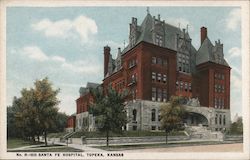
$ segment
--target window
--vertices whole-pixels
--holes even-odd
[[[222,85],[222,93],[224,93],[224,85]]]
[[[156,88],[154,86],[152,89],[152,101],[155,101],[156,99]]]
[[[157,58],[157,64],[162,65],[163,63],[162,64],[162,59],[161,58]]]
[[[223,125],[226,125],[226,118],[224,114],[223,117]]]
[[[218,85],[218,91],[220,94],[221,90],[221,85]]]
[[[180,85],[180,89],[182,92],[183,88],[183,82],[181,80]]]
[[[179,88],[179,83],[180,82],[176,81],[176,90],[180,89]]]
[[[152,57],[152,64],[156,64],[157,60],[156,62],[156,57]]]
[[[163,74],[163,83],[166,83],[167,77],[167,75]]]
[[[135,66],[136,65],[136,61],[137,60],[133,59],[129,61],[129,68],[131,68]]]
[[[214,98],[214,105],[216,109],[217,107],[218,104],[217,103],[217,98]]]
[[[162,82],[161,81],[162,78],[160,72],[159,74],[158,72],[157,77],[158,82]]]
[[[133,111],[133,119],[132,117],[133,121],[136,121],[137,113],[137,112],[135,108]]]
[[[155,81],[156,79],[156,73],[154,72],[152,72],[152,81]]]
[[[189,85],[189,92],[192,92],[192,86],[190,82]]]
[[[222,98],[222,106],[221,104],[223,110],[224,108],[224,98]]]
[[[167,60],[163,60],[163,66],[167,66]]]
[[[156,91],[158,92],[157,95],[157,101],[160,101],[158,102],[162,101],[162,91],[163,90],[159,89]]]
[[[167,100],[167,92],[164,88],[163,93],[163,102],[166,102]]]
[[[215,120],[215,124],[217,124],[218,119],[218,115],[216,113]]]
[[[137,130],[137,126],[133,126],[133,129],[134,131]]]
[[[219,124],[221,125],[222,120],[222,116],[220,114],[219,116]]]
[[[157,110],[153,109],[151,111],[151,121],[156,121],[156,111]]]
[[[188,89],[188,85],[186,81],[185,83],[185,89],[186,93]]]
[[[136,81],[136,74],[133,74],[131,77],[131,83],[135,83]]]
[[[215,92],[218,92],[217,85],[216,83],[215,86]]]
[[[159,113],[158,117],[158,121],[161,121],[161,117]]]
[[[221,110],[221,99],[219,97],[219,104],[218,106]]]
[[[152,130],[156,130],[156,126],[152,126],[151,129]]]
[[[155,43],[160,46],[163,46],[163,37],[161,35],[157,34],[155,39]]]
[[[221,79],[224,80],[224,74],[222,74]]]

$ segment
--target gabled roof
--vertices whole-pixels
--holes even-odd
[[[212,49],[213,45],[209,39],[207,37],[203,42],[198,51],[196,57],[196,63],[197,65],[205,62],[212,61],[212,57],[211,59],[212,55],[211,56],[212,52]]]
[[[224,60],[224,56],[221,58],[223,58],[221,62],[216,61],[215,56],[214,58],[215,54],[213,51],[215,47],[216,48],[216,46],[214,46],[211,42],[207,36],[203,42],[198,51],[196,55],[196,65],[203,64],[201,63],[210,62],[208,61],[220,64],[227,66],[229,66],[225,59]]]

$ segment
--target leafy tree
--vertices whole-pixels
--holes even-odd
[[[67,123],[68,115],[67,115],[64,113],[58,112],[55,118],[56,119],[55,122],[56,124],[53,129],[52,127],[49,131],[52,132],[63,132],[65,128]]]
[[[230,131],[228,131],[232,134],[243,134],[243,128],[242,117],[239,117],[236,122],[233,122],[230,127]]]
[[[39,136],[44,133],[45,141],[45,145],[47,145],[47,132],[51,130],[56,128],[58,124],[62,126],[66,122],[62,122],[58,121],[63,115],[58,114],[58,108],[56,107],[59,102],[56,96],[59,92],[59,89],[53,89],[52,86],[47,77],[41,80],[37,80],[34,84],[34,88],[26,89],[27,88],[22,89],[21,93],[21,97],[19,98],[14,97],[12,108],[14,113],[15,121],[15,127],[19,129],[20,133],[22,136],[30,139],[30,136],[34,141],[36,135],[39,141]],[[11,115],[7,118],[11,117]]]
[[[100,88],[90,91],[93,95],[94,99],[94,103],[91,108],[93,108],[91,110],[93,114],[96,118],[97,128],[101,131],[106,133],[106,145],[109,146],[109,136],[110,132],[120,132],[122,131],[122,127],[127,123],[127,119],[126,112],[124,106],[124,104],[125,94],[116,92],[112,87],[109,87],[106,94],[104,96],[104,94]]]
[[[175,96],[172,96],[169,102],[161,106],[160,111],[161,123],[161,127],[165,130],[166,134],[166,144],[168,141],[168,135],[171,131],[181,129],[182,127],[182,121],[185,114],[185,110],[184,109],[181,105],[181,103],[183,100],[183,98]]]
[[[34,93],[35,99],[35,104],[37,111],[37,122],[40,130],[38,131],[44,133],[45,143],[46,147],[47,145],[47,133],[49,130],[50,129],[55,127],[56,123],[56,117],[58,112],[58,108],[55,106],[59,104],[59,101],[56,96],[59,92],[59,89],[55,90],[52,88],[52,84],[49,81],[47,77],[46,78],[41,80],[37,80],[35,83]]]

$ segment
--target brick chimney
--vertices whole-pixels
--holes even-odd
[[[203,42],[207,37],[207,28],[203,26],[204,27],[201,27],[200,31],[201,41],[201,45]]]
[[[110,54],[110,47],[109,46],[105,46],[104,49],[104,78],[107,73],[108,71],[109,58]]]

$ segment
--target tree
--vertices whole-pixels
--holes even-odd
[[[230,127],[230,131],[228,131],[232,134],[243,134],[243,128],[242,117],[239,117],[236,122],[233,122]]]
[[[37,80],[34,84],[34,88],[26,89],[27,88],[22,89],[20,98],[14,98],[12,107],[13,107],[15,119],[15,125],[21,132],[22,137],[30,139],[30,136],[34,141],[36,135],[39,141],[39,136],[44,133],[45,140],[45,144],[47,147],[47,132],[52,129],[56,127],[56,123],[58,116],[58,108],[56,107],[59,102],[56,96],[59,92],[59,89],[53,89],[52,86],[47,77],[41,80]]]
[[[38,118],[37,122],[40,130],[44,135],[45,140],[45,144],[47,147],[47,133],[49,129],[55,127],[56,123],[56,117],[58,112],[58,108],[55,106],[59,104],[59,101],[56,96],[59,92],[59,89],[54,90],[52,87],[52,85],[49,81],[47,77],[46,78],[41,80],[37,80],[35,83],[34,93],[35,97],[35,105],[37,109],[38,117]]]
[[[98,130],[106,133],[106,145],[109,146],[109,136],[110,132],[120,132],[122,131],[122,127],[127,123],[127,119],[126,112],[124,106],[124,100],[126,95],[123,93],[119,93],[115,91],[112,87],[109,87],[106,94],[104,96],[104,94],[100,88],[90,91],[93,95],[94,99],[94,104],[91,106],[94,117],[95,115]]]
[[[183,107],[181,105],[182,100],[183,102],[183,98],[175,96],[172,96],[169,102],[161,106],[160,110],[161,124],[162,128],[165,130],[166,134],[166,144],[168,141],[168,136],[169,132],[170,132],[175,129],[177,130],[181,128],[182,127],[182,123],[184,115],[185,115],[185,111]]]

